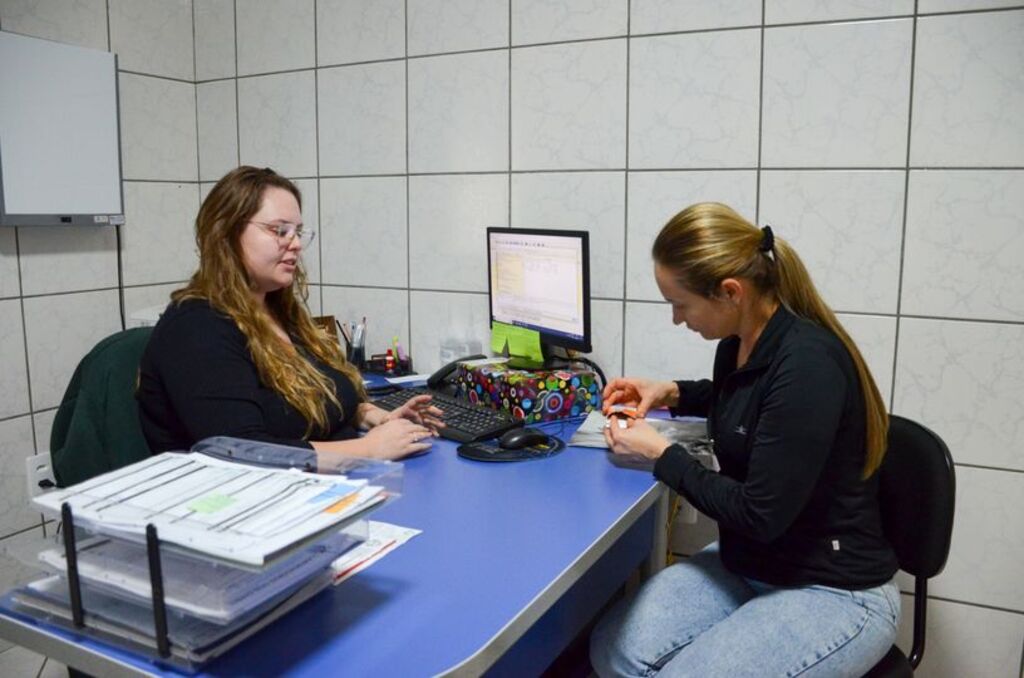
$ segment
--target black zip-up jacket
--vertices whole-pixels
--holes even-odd
[[[263,383],[249,348],[247,338],[230,317],[216,310],[206,300],[191,299],[168,306],[153,331],[141,361],[137,394],[142,430],[153,453],[187,450],[197,441],[210,436],[222,435],[298,447],[312,448],[305,435],[307,423],[303,416],[278,393]],[[296,342],[296,347],[316,368],[333,382],[345,416],[331,403],[326,403],[330,430],[314,432],[314,440],[340,440],[356,437],[352,419],[360,401],[354,386],[342,373],[321,362]]]
[[[861,478],[865,457],[865,407],[854,363],[839,339],[828,330],[795,316],[780,306],[758,339],[747,363],[737,370],[738,337],[724,338],[717,347],[712,381],[679,381],[680,401],[671,414],[706,416],[721,471],[707,470],[678,445],[669,446],[655,465],[655,476],[680,493],[699,510],[719,522],[721,558],[728,569],[746,577],[781,586],[824,585],[853,590],[875,587],[889,581],[899,566],[882,532],[877,496],[877,473],[867,480]]]

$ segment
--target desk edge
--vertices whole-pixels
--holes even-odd
[[[9,641],[91,675],[118,678],[157,677],[162,674],[148,672],[129,664],[56,635],[39,626],[19,620],[5,614],[0,614],[0,636]]]
[[[669,490],[664,484],[654,480],[653,485],[613,524],[503,627],[473,654],[457,664],[442,672],[437,676],[481,675],[492,667],[514,643],[576,583],[582,575],[608,551],[612,544]]]

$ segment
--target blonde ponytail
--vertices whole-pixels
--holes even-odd
[[[657,263],[675,272],[682,286],[706,297],[714,296],[725,278],[746,278],[762,293],[774,295],[782,305],[795,315],[815,323],[833,333],[843,344],[855,365],[864,401],[866,417],[866,455],[862,477],[869,478],[880,466],[887,447],[888,417],[883,399],[862,355],[849,335],[818,293],[806,268],[794,249],[767,229],[762,231],[725,205],[718,203],[698,203],[685,209],[670,220],[658,235],[652,248],[652,255]]]

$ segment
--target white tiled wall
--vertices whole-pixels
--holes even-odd
[[[1024,635],[1024,599],[1019,595],[1024,419],[1019,403],[1024,396],[1024,121],[1024,3],[1007,0],[701,0],[174,0],[0,0],[0,28],[119,52],[126,207],[120,288],[128,311],[162,302],[195,263],[190,224],[203,194],[237,161],[271,167],[302,181],[305,222],[318,224],[319,235],[304,256],[313,285],[311,307],[347,319],[369,316],[370,347],[399,335],[424,371],[437,366],[442,343],[488,341],[483,231],[488,226],[583,228],[592,231],[594,355],[610,374],[697,377],[709,374],[713,346],[673,326],[651,277],[649,246],[664,220],[692,201],[720,199],[793,243],[862,350],[894,412],[923,421],[946,439],[958,464],[958,512],[950,563],[932,586],[924,676],[1020,676]],[[117,242],[109,232],[75,233],[0,230],[0,368],[0,449],[15,458],[45,444],[54,408],[77,358],[95,339],[118,326]],[[686,553],[715,535],[705,521],[675,542]],[[5,534],[27,523],[13,511]]]
[[[26,497],[25,457],[49,449],[49,435],[57,407],[78,361],[97,341],[121,328],[121,297],[127,313],[166,302],[168,292],[181,284],[195,266],[192,224],[198,205],[197,97],[192,0],[0,0],[0,29],[117,53],[126,223],[121,229],[120,254],[114,228],[24,228],[0,230],[0,486],[0,552],[39,533],[40,516],[30,510]],[[36,676],[43,664],[42,658],[0,640],[0,675]],[[237,164],[237,149],[225,160],[226,134],[204,139],[204,161],[211,163],[209,176]],[[0,554],[0,589],[5,590],[34,573],[11,556]],[[211,22],[227,10],[228,26],[233,26],[233,0],[195,3],[197,11]],[[214,103],[235,101],[233,81],[224,84],[231,96],[205,97],[199,103],[207,114]],[[208,115],[209,122],[226,120],[232,138],[237,138],[233,109]],[[42,675],[59,675],[62,668],[49,662]],[[206,93],[222,94],[211,87]]]

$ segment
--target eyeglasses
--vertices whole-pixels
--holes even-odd
[[[294,237],[298,239],[303,248],[311,243],[315,235],[315,231],[311,229],[305,229],[303,226],[285,222],[275,224],[258,221],[249,222],[260,226],[267,232],[277,237],[280,244],[284,245],[290,243]]]

